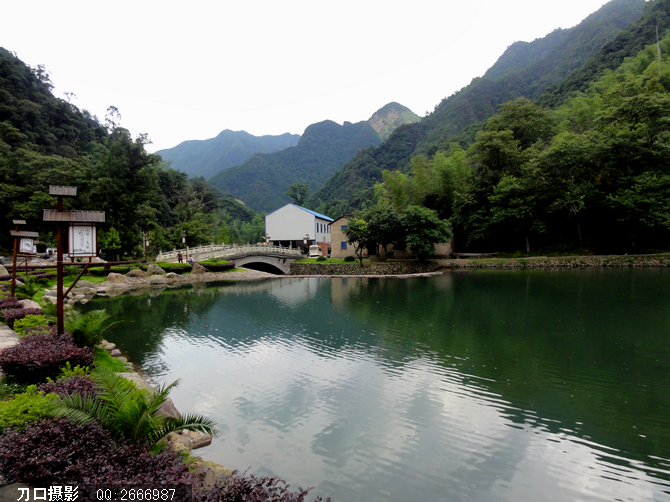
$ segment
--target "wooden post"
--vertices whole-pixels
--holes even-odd
[[[57,302],[57,332],[60,337],[64,332],[64,308],[63,303],[64,299],[63,294],[63,262],[62,249],[61,226],[59,221],[56,229],[57,245],[57,296],[56,294]],[[61,213],[63,208],[62,198],[58,196],[57,212]]]
[[[15,294],[16,272],[17,266],[17,255],[18,237],[15,237],[14,241],[13,260],[12,272],[11,285],[11,296],[13,297]],[[18,225],[15,230],[18,231]]]

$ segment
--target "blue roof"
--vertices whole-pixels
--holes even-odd
[[[326,216],[313,211],[300,206],[294,205],[296,204],[291,204],[321,219],[327,220],[328,221],[333,222],[334,220]]]

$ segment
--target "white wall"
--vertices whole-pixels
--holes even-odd
[[[314,237],[314,222],[315,216],[291,204],[289,204],[267,215],[265,219],[266,223],[266,232],[273,241],[289,241],[302,240],[307,233],[312,240]]]

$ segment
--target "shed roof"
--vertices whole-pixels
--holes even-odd
[[[316,212],[297,205],[295,204],[288,204],[285,206],[283,206],[277,210],[273,211],[273,213],[288,206],[292,206],[305,211],[321,219],[331,222],[334,220],[326,216]]]

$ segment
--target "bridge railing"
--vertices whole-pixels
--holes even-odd
[[[194,260],[198,261],[216,257],[221,258],[232,257],[236,255],[252,253],[270,253],[296,255],[298,256],[302,254],[301,250],[297,248],[269,245],[250,244],[242,245],[220,245],[213,244],[209,245],[192,247],[188,247],[188,255],[186,253],[186,249],[173,249],[172,251],[160,252],[156,257],[156,261],[177,261],[177,255],[181,252],[185,262],[189,255],[193,256]]]

